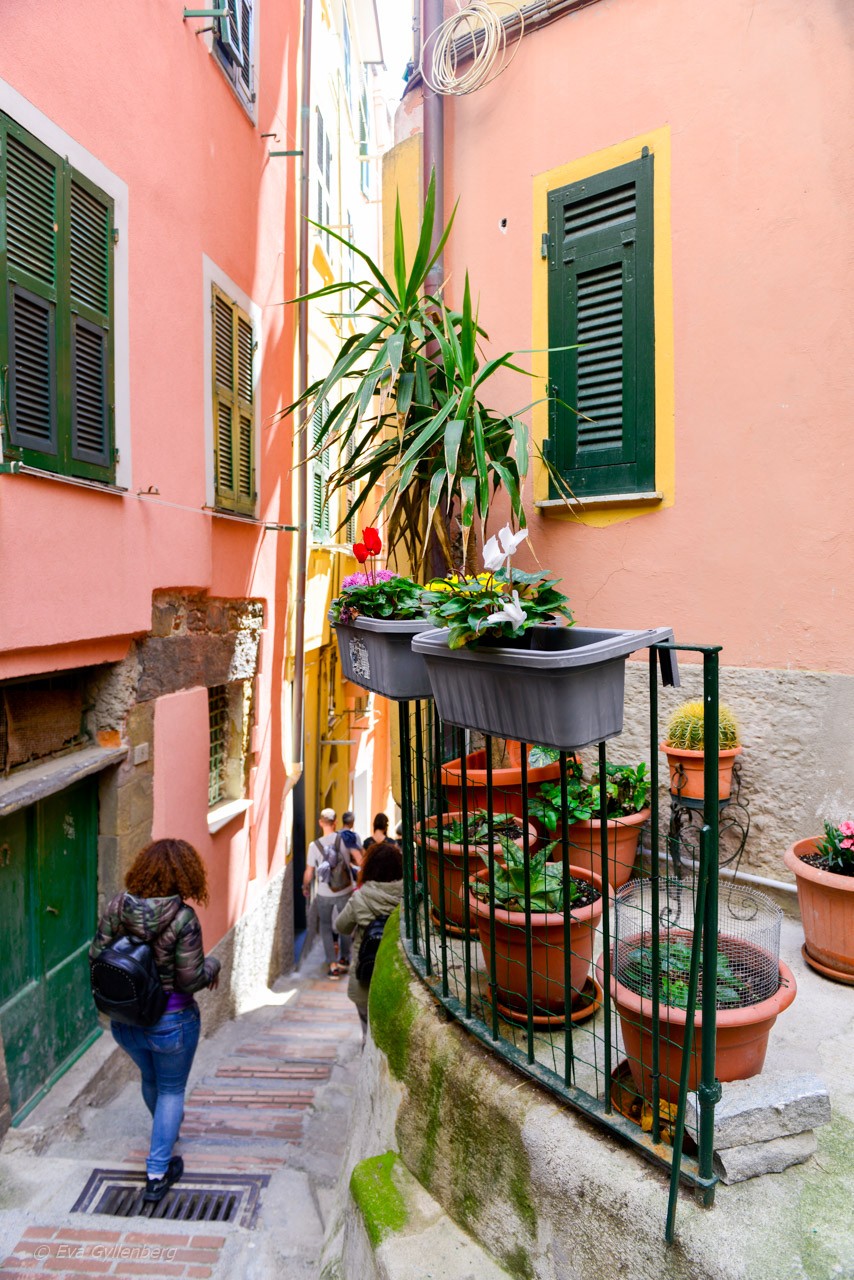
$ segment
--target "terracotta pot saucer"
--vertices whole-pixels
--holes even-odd
[[[471,940],[477,940],[479,936],[476,927],[471,928],[466,936],[465,929],[453,923],[446,918],[444,929],[445,933],[449,936],[464,939],[467,935]],[[430,917],[437,930],[441,932],[442,928],[441,922],[438,915],[431,907]]]
[[[603,994],[601,986],[592,977],[588,977],[582,990],[573,998],[571,1020],[573,1025],[583,1022],[596,1015],[601,1007]],[[562,1013],[553,1015],[534,1015],[531,1020],[534,1027],[545,1028],[554,1028],[565,1027],[567,1021]],[[518,1025],[527,1025],[527,1012],[512,1009],[498,1001],[497,1008],[503,1018]]]
[[[806,944],[802,944],[801,953],[806,963],[817,972],[823,976],[835,981],[848,985],[854,985],[854,974],[847,973],[824,965],[812,957],[808,951]]]

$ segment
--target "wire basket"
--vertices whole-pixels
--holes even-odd
[[[674,878],[661,878],[658,883],[657,920],[654,914],[653,883],[650,879],[631,880],[616,892],[613,955],[613,973],[616,980],[643,999],[652,999],[656,977],[661,1004],[685,1008],[687,1003],[691,951],[694,935],[695,889],[691,882]],[[776,993],[780,984],[779,955],[782,910],[765,895],[751,888],[731,885],[721,887],[718,911],[716,1006],[719,1010],[742,1008],[766,1000]],[[699,1006],[706,976],[700,963],[697,1001]],[[658,957],[654,955],[653,940],[656,931],[658,936]]]

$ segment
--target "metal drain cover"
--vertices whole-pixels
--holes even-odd
[[[94,1169],[73,1207],[72,1212],[103,1214],[126,1218],[138,1216],[171,1221],[235,1223],[245,1228],[253,1228],[260,1204],[261,1191],[269,1184],[270,1174],[201,1174],[185,1172],[180,1182],[175,1184],[158,1204],[145,1204],[142,1200],[145,1184],[145,1174],[133,1171],[104,1169]]]

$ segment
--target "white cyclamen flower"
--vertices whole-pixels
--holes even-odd
[[[526,619],[525,610],[520,601],[518,591],[514,590],[511,599],[505,600],[503,609],[492,614],[484,620],[483,626],[504,622],[510,622],[516,630]]]
[[[508,523],[497,534],[489,538],[483,549],[483,558],[484,566],[490,573],[501,569],[515,552],[520,544],[529,535],[526,528],[514,534]]]
[[[508,524],[499,531],[498,536],[502,549],[506,557],[511,557],[522,542],[528,535],[528,529],[520,529],[515,535]]]
[[[485,544],[483,550],[483,562],[486,569],[491,572],[495,572],[503,566],[505,558],[505,554],[499,545],[497,537],[494,534]]]

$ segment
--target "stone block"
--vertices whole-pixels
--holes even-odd
[[[817,1149],[816,1134],[811,1130],[801,1133],[724,1149],[715,1153],[714,1161],[715,1169],[722,1181],[727,1184],[739,1182],[765,1174],[781,1172],[793,1165],[805,1162]]]
[[[128,743],[131,747],[151,742],[153,738],[154,710],[152,704],[147,702],[136,705],[129,711],[126,722],[126,738]]]
[[[152,623],[151,632],[154,636],[165,637],[173,634],[180,624],[180,614],[176,604],[169,602],[154,602],[152,612]]]
[[[831,1117],[830,1099],[825,1084],[817,1075],[767,1072],[749,1079],[724,1084],[722,1100],[715,1109],[714,1151],[761,1142],[804,1132],[829,1122]],[[687,1125],[696,1126],[700,1122],[696,1093],[688,1095]]]
[[[148,701],[163,695],[194,687],[208,687],[229,682],[235,639],[234,635],[219,636],[203,634],[190,634],[166,639],[153,637],[145,641],[140,648],[141,671],[138,695],[140,701]]]

